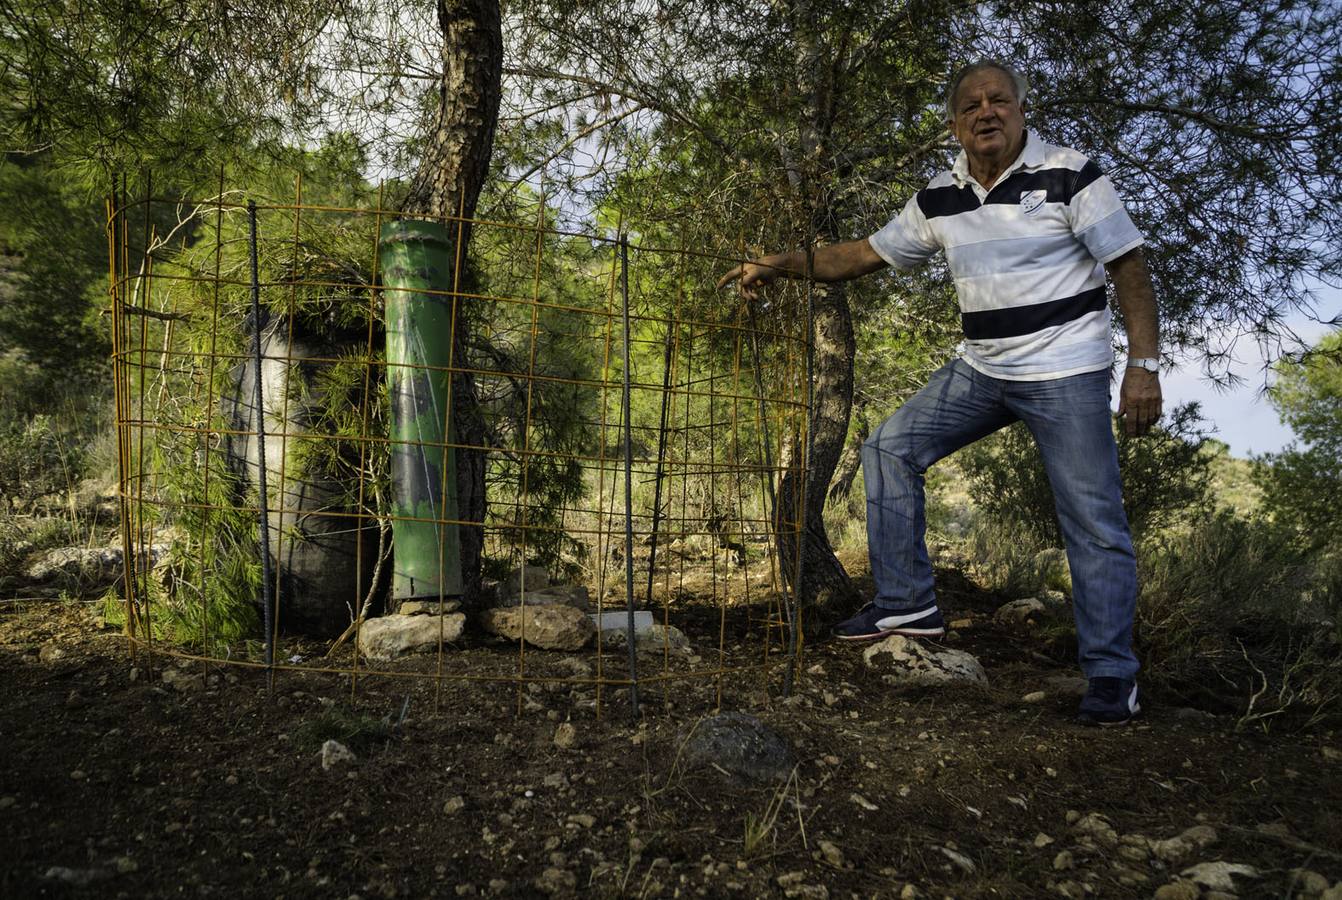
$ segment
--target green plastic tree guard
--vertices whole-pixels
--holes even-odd
[[[402,220],[384,224],[379,238],[386,321],[386,360],[391,402],[391,470],[394,520],[392,525],[393,557],[392,598],[396,601],[460,596],[462,592],[461,562],[458,529],[457,481],[451,422],[451,377],[446,369],[452,362],[452,298],[442,293],[452,290],[453,245],[448,230],[438,223]]]

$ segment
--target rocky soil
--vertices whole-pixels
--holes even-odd
[[[564,680],[527,686],[494,681],[433,681],[315,671],[327,646],[285,640],[280,657],[306,670],[276,672],[272,687],[264,670],[135,653],[91,604],[52,600],[0,601],[0,897],[764,897],[1342,897],[1342,735],[1290,729],[1236,731],[1236,721],[1148,699],[1149,713],[1127,730],[1088,730],[1071,723],[1079,681],[1068,663],[1041,652],[1023,611],[996,614],[1003,601],[944,571],[942,596],[956,625],[947,640],[922,649],[962,651],[982,665],[978,672],[953,653],[945,664],[965,677],[906,679],[903,672],[926,655],[812,642],[791,697],[783,697],[778,669],[690,681],[651,680],[641,686],[642,717],[632,720],[628,689],[587,685],[596,668],[616,672],[626,651],[525,651],[526,672]],[[759,646],[745,641],[745,612],[729,609],[718,648],[720,611],[687,598],[670,613],[691,646],[646,654],[650,673],[761,663]],[[506,677],[518,671],[519,652],[509,639],[468,627],[443,660],[447,672]],[[439,662],[433,654],[397,660],[400,671],[432,673]]]

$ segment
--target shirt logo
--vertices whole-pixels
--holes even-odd
[[[1020,207],[1022,212],[1025,216],[1032,217],[1036,215],[1043,206],[1047,198],[1047,191],[1040,189],[1021,193],[1020,198]]]

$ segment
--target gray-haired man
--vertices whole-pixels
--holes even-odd
[[[1136,659],[1131,647],[1136,591],[1135,558],[1122,503],[1116,449],[1110,422],[1110,314],[1105,298],[1105,273],[1112,279],[1128,337],[1129,359],[1120,390],[1119,413],[1129,434],[1143,434],[1161,414],[1156,305],[1138,234],[1107,178],[1082,153],[1044,143],[1025,131],[1025,80],[1007,65],[987,59],[963,68],[951,81],[947,122],[963,149],[954,165],[911,199],[899,215],[871,237],[824,247],[813,252],[812,277],[822,281],[848,280],[891,266],[912,268],[944,249],[957,289],[966,341],[962,352],[872,434],[863,447],[870,558],[877,596],[833,632],[841,640],[869,640],[889,635],[938,636],[945,633],[924,540],[924,472],[934,461],[1017,420],[1026,422],[1040,449],[1053,490],[1071,567],[1080,664],[1090,683],[1078,715],[1087,724],[1121,725],[1137,714]],[[796,250],[748,262],[724,274],[719,286],[736,279],[748,300],[778,277],[803,277],[806,257]]]

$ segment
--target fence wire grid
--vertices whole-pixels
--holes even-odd
[[[802,527],[781,512],[806,506],[777,497],[781,484],[803,485],[809,430],[809,293],[796,282],[755,306],[715,287],[716,278],[747,255],[740,245],[720,253],[689,246],[684,235],[628,233],[623,223],[587,232],[557,229],[541,195],[528,222],[409,215],[382,207],[382,190],[366,208],[306,200],[301,178],[283,201],[226,189],[221,175],[218,194],[197,202],[118,193],[108,200],[109,267],[122,532],[126,563],[121,603],[131,652],[266,669],[273,681],[293,671],[347,675],[351,691],[368,678],[432,681],[436,705],[450,683],[513,684],[521,713],[529,685],[550,683],[590,693],[598,717],[612,702],[639,710],[639,691],[664,701],[689,682],[710,706],[721,707],[724,680],[752,673],[769,690],[789,690],[804,649],[795,585]],[[435,222],[448,236],[453,260],[442,284],[407,296],[451,311],[446,366],[389,361],[384,227],[393,222]],[[416,598],[415,625],[438,634],[413,653],[386,655],[369,638],[378,620],[409,618],[392,588],[398,527],[417,521],[458,542],[463,574],[459,589],[444,577],[434,596]],[[408,441],[390,425],[396,378],[446,378],[442,437]],[[394,457],[408,451],[449,463],[435,485],[433,514],[397,509]],[[548,607],[577,631],[559,651],[535,645]]]

